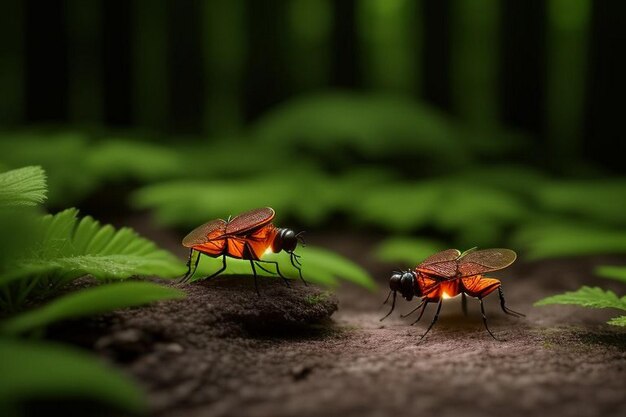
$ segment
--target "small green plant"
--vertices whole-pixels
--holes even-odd
[[[552,296],[536,302],[535,305],[566,304],[578,305],[591,308],[611,308],[626,311],[626,296],[618,297],[613,291],[607,291],[597,287],[592,288],[585,286],[576,291]],[[596,274],[602,277],[613,279],[626,283],[626,266],[600,266],[595,269]],[[626,326],[626,315],[622,315],[614,318],[608,321],[608,324],[619,326]]]
[[[184,270],[182,263],[172,255],[159,249],[151,242],[138,236],[135,232],[127,228],[116,230],[110,225],[103,225],[88,216],[79,220],[75,208],[53,215],[43,215],[36,205],[46,198],[45,172],[39,167],[27,167],[0,174],[0,253],[0,359],[0,373],[11,378],[0,378],[0,411],[3,415],[15,414],[19,403],[24,400],[53,396],[81,397],[93,399],[133,412],[142,411],[143,405],[141,391],[118,372],[103,365],[98,360],[76,350],[31,339],[23,341],[16,338],[23,334],[43,334],[40,330],[57,321],[110,311],[121,308],[138,306],[155,301],[179,298],[184,295],[182,291],[148,282],[107,282],[139,275],[176,276]],[[57,297],[57,291],[82,276],[92,276],[101,284]]]
[[[584,286],[576,291],[556,295],[545,298],[535,303],[535,306],[540,306],[556,304],[562,304],[577,305],[590,308],[611,308],[626,311],[626,296],[618,297],[614,292],[605,290],[598,287],[592,287]],[[609,320],[607,324],[619,326],[626,326],[626,314]]]

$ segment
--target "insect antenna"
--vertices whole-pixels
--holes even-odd
[[[392,292],[393,292],[392,305],[390,311],[383,317],[378,321],[382,321],[388,317],[394,311],[395,307],[396,298],[397,292],[395,291],[390,291],[390,293],[387,298],[383,304],[385,304],[387,301]]]
[[[299,231],[295,236],[300,243],[301,243],[302,247],[306,247],[306,242],[304,238],[305,231]]]

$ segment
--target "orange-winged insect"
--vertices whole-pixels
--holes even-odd
[[[419,264],[414,270],[395,272],[390,279],[390,291],[385,304],[393,293],[391,310],[381,321],[390,315],[395,307],[396,295],[398,291],[408,302],[414,297],[418,297],[422,300],[415,309],[401,317],[406,317],[422,308],[419,316],[412,324],[417,323],[421,318],[428,304],[437,302],[437,309],[433,319],[422,338],[429,332],[437,320],[441,309],[443,299],[462,294],[462,302],[463,312],[467,315],[466,295],[477,298],[480,303],[482,318],[486,329],[493,338],[498,340],[489,329],[482,299],[497,289],[499,295],[501,308],[507,314],[517,317],[526,317],[522,314],[507,308],[500,280],[483,276],[482,274],[503,269],[514,263],[517,256],[513,250],[499,248],[493,249],[478,250],[474,248],[462,253],[456,249],[449,249],[432,255]]]
[[[294,252],[299,241],[303,244],[302,232],[296,234],[292,229],[278,228],[271,224],[276,212],[269,206],[248,211],[228,220],[219,219],[213,220],[198,227],[189,233],[182,241],[183,246],[190,248],[190,255],[187,263],[188,271],[180,281],[185,282],[191,278],[197,269],[200,257],[203,254],[214,258],[223,257],[222,268],[204,279],[213,278],[226,270],[226,257],[249,260],[255,280],[255,287],[258,294],[257,275],[255,265],[267,272],[272,273],[263,267],[261,263],[273,264],[278,275],[289,285],[289,281],[281,272],[277,262],[261,260],[261,258],[268,250],[276,253],[283,251],[289,253],[291,263],[298,271],[301,280],[306,284],[301,272],[300,256]],[[199,253],[192,271],[191,263],[194,250]]]

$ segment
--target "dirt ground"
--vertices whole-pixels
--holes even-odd
[[[626,416],[626,331],[604,324],[611,312],[569,307],[531,307],[535,300],[585,283],[619,290],[619,284],[593,277],[590,270],[599,262],[625,263],[623,258],[589,258],[526,263],[520,262],[500,273],[509,307],[528,314],[523,320],[503,315],[494,294],[485,301],[491,330],[504,341],[494,341],[484,329],[477,300],[469,299],[469,317],[462,316],[459,297],[445,301],[439,321],[421,344],[417,343],[434,313],[433,305],[419,324],[410,327],[411,318],[399,319],[399,315],[417,304],[400,301],[395,313],[383,322],[378,322],[388,309],[381,307],[390,266],[378,264],[367,255],[372,239],[336,236],[323,242],[364,265],[382,285],[379,292],[373,294],[352,285],[344,285],[333,295],[295,282],[289,290],[278,280],[263,280],[258,298],[250,277],[228,277],[211,282],[186,285],[187,300],[162,303],[143,309],[120,312],[107,317],[106,326],[83,341],[136,377],[147,390],[153,415],[166,417],[221,416],[343,416],[433,415],[442,416],[520,416],[539,415],[578,416]]]

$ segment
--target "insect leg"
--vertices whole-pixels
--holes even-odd
[[[487,331],[491,335],[494,340],[500,341],[499,339],[495,337],[488,327],[487,320],[487,319],[484,308],[483,299],[481,298],[479,298],[483,322]]]
[[[388,317],[393,311],[395,307],[396,297],[397,294],[396,291],[393,291],[392,305],[390,311],[383,317],[378,321],[382,321]]]
[[[522,317],[526,316],[522,313],[517,312],[506,307],[505,302],[503,291],[501,287],[498,288],[501,308],[506,314],[511,315],[518,318]]]
[[[419,322],[423,315],[429,302],[430,301],[426,300],[423,305],[422,310],[419,315],[417,319],[412,323],[410,324],[412,325],[417,324],[415,323]]]
[[[215,277],[223,272],[226,268],[226,255],[223,255],[223,260],[222,267],[217,271],[209,276],[205,277],[204,280],[208,280]]]
[[[301,267],[300,267],[301,265],[297,259],[298,255],[296,255],[293,253],[291,253],[290,256],[291,263],[298,271],[300,279],[301,279],[305,286],[308,286],[307,282],[304,279],[302,275]],[[300,266],[299,266],[294,263],[294,258],[295,260]]]
[[[462,311],[464,315],[464,316],[468,316],[467,302],[467,298],[465,293],[462,293]]]
[[[420,337],[420,342],[432,328],[438,319],[439,314],[442,306],[442,299],[440,299],[438,303],[438,306],[434,317],[432,321],[424,334]]]
[[[272,261],[268,261],[260,260],[256,262],[273,264],[274,265],[276,269],[276,273],[282,278],[287,287],[290,287],[290,284],[289,279],[284,276],[281,272],[279,268],[278,262]],[[267,272],[272,273],[274,273],[266,269],[257,263],[257,267],[258,266],[262,269]]]
[[[415,312],[420,308],[422,307],[425,302],[426,301],[422,300],[421,301],[417,307],[416,307],[408,313],[400,316],[401,318],[405,318],[409,316]]]
[[[385,300],[382,304],[383,305],[385,305],[388,301],[391,296],[391,295],[393,291],[394,290],[390,290],[388,294],[388,295]]]
[[[179,283],[185,283],[189,281],[190,280],[197,269],[201,255],[199,252],[192,273],[191,263],[194,249],[190,249],[190,252],[189,257],[187,263],[188,270],[186,274],[180,279]]]
[[[250,265],[251,265],[254,277],[255,290],[256,290],[258,296],[260,296],[260,293],[258,288],[257,275],[255,267],[254,262],[253,260],[250,260]]]
[[[267,269],[261,265],[260,266],[260,261],[256,261],[256,266],[258,267],[264,271],[270,274],[275,275],[276,275],[276,273]]]

